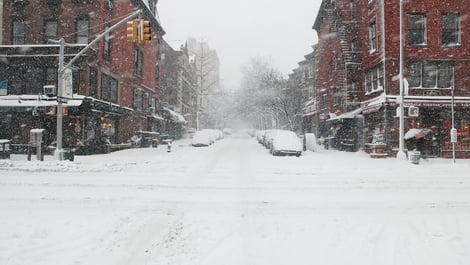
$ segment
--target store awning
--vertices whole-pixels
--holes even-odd
[[[6,96],[0,96],[0,112],[6,113],[11,112],[31,112],[36,110],[49,112],[52,107],[57,107],[58,103],[56,97],[51,97],[44,95],[8,95]],[[129,108],[113,103],[93,98],[80,95],[76,95],[71,99],[67,99],[67,103],[61,105],[69,110],[80,111],[79,108],[83,110],[88,110],[96,112],[113,113],[118,115],[125,114],[129,114],[133,113],[133,109]]]
[[[431,130],[429,129],[425,129],[413,128],[406,132],[405,136],[404,134],[404,138],[405,140],[409,140],[413,138],[414,138],[417,140],[425,137],[425,136],[431,132]]]
[[[340,115],[333,117],[330,118],[325,121],[339,121],[343,119],[352,119],[356,117],[362,112],[362,108],[358,108],[358,109],[348,112],[340,114]]]

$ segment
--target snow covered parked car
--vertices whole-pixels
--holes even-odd
[[[192,140],[191,145],[197,147],[204,146],[208,146],[212,144],[217,140],[219,140],[223,138],[223,134],[220,130],[210,129],[202,129],[204,130],[196,131],[195,133]]]
[[[302,152],[302,144],[300,140],[295,133],[291,131],[281,130],[277,130],[273,137],[271,146],[270,151],[272,155],[293,155],[300,156]]]

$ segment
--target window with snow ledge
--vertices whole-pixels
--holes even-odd
[[[369,25],[369,52],[372,53],[376,51],[377,46],[376,27],[376,23],[375,21]]]
[[[408,64],[407,74],[408,74],[407,78],[410,88],[419,89],[449,89],[453,86],[454,70],[453,62],[449,61],[413,61]]]
[[[374,67],[370,68],[366,73],[365,85],[366,89],[366,95],[368,95],[376,92],[383,91],[384,89],[383,84],[384,86],[384,74],[382,62]]]
[[[414,13],[412,14],[408,14],[408,44],[414,46],[425,46],[426,44],[426,18],[425,14],[420,14]]]
[[[446,13],[442,15],[442,43],[444,47],[459,47],[461,39],[460,38],[461,33],[460,32],[460,15],[457,13]]]

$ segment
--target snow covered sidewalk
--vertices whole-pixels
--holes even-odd
[[[418,165],[392,159],[372,160],[366,154],[328,151],[307,152],[300,157],[273,157],[252,138],[226,138],[209,147],[192,148],[188,142],[174,142],[171,154],[163,147],[126,150],[105,155],[77,156],[74,161],[27,161],[20,157],[0,161],[0,264],[16,265],[65,264],[193,264],[205,265],[226,264],[362,264],[427,264],[470,264],[470,161],[459,159],[455,165],[451,160],[437,159],[424,160]]]

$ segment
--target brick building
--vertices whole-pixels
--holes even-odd
[[[73,96],[65,106],[64,115],[64,146],[81,146],[84,151],[96,151],[89,148],[111,143],[122,143],[129,139],[137,130],[158,131],[161,119],[158,114],[160,91],[159,83],[160,75],[160,43],[164,32],[156,15],[156,0],[147,1],[137,0],[114,1],[80,0],[52,0],[42,1],[20,0],[3,1],[2,37],[0,49],[0,80],[2,84],[0,92],[0,111],[3,129],[0,138],[14,139],[21,143],[27,143],[30,128],[47,128],[49,144],[55,137],[56,116],[54,110],[57,105],[54,91],[44,91],[43,87],[47,85],[57,86],[58,59],[59,49],[57,44],[51,43],[50,39],[56,40],[62,37],[67,44],[65,50],[65,63],[104,31],[135,11],[141,9],[140,18],[150,21],[152,32],[152,39],[145,44],[127,41],[125,23],[96,43],[76,61],[72,67],[73,73]],[[13,104],[15,100],[20,103]]]
[[[320,69],[321,90],[324,109],[329,108],[329,113],[337,112],[340,116],[325,118],[325,125],[329,126],[332,122],[341,123],[352,120],[359,133],[358,141],[364,140],[363,147],[367,149],[375,133],[383,135],[389,155],[393,155],[398,147],[398,118],[396,112],[399,97],[400,25],[399,0],[390,1],[378,0],[324,0],[314,25],[319,37],[320,65],[329,65],[332,70]],[[413,137],[406,141],[406,149],[418,148],[426,156],[436,156],[449,157],[450,153],[449,132],[451,128],[451,93],[455,91],[455,126],[458,131],[457,157],[470,157],[470,78],[470,38],[464,34],[470,27],[470,22],[467,18],[470,13],[464,2],[446,1],[403,1],[404,76],[408,85],[405,98],[405,132],[412,128],[425,129],[426,137],[419,140]],[[336,58],[345,58],[344,46],[357,51],[354,55],[357,60],[357,74],[352,74],[347,70],[348,58],[341,60]],[[341,100],[335,100],[335,88],[340,87],[340,80],[345,80]],[[360,105],[348,104],[349,96],[356,91]],[[341,109],[334,106],[339,102],[346,102]],[[341,33],[344,27],[347,34]],[[342,52],[343,56],[337,56]]]
[[[168,124],[175,130],[179,130],[179,127],[184,126],[188,128],[196,128],[196,96],[199,88],[197,80],[197,70],[193,56],[190,57],[186,44],[182,44],[178,50],[173,49],[168,43],[164,41],[162,47],[162,55],[164,59],[162,59],[162,85],[163,89],[162,94],[162,99],[169,109],[181,114],[184,118],[175,119],[176,124]]]

